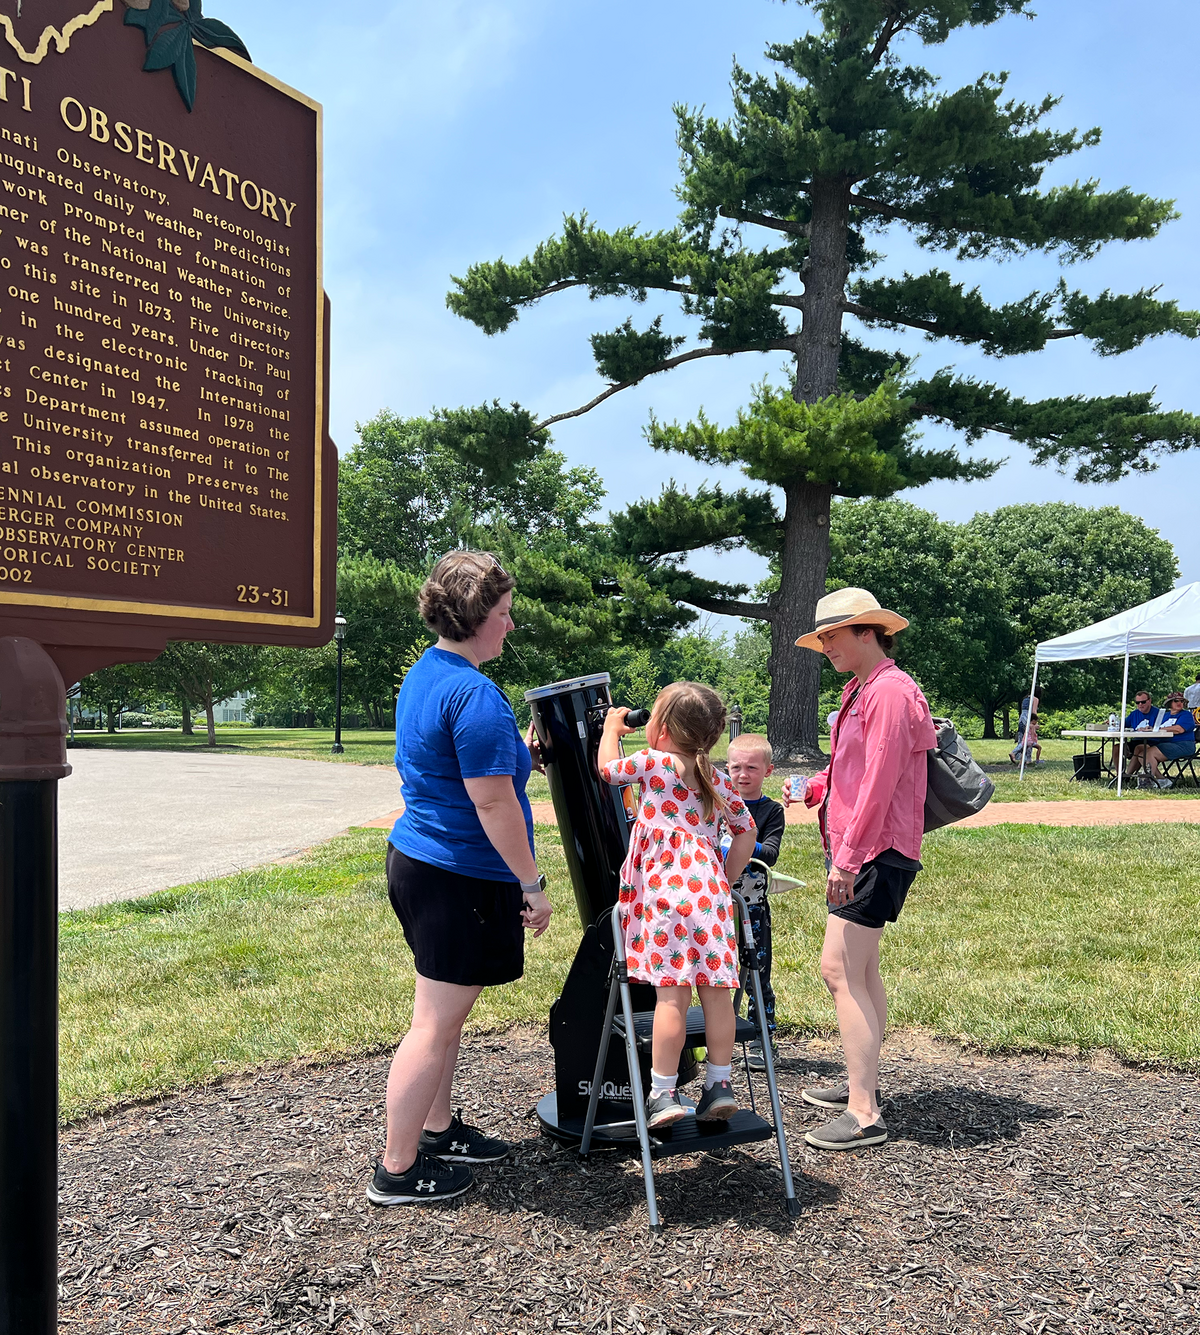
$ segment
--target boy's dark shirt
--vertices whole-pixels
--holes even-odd
[[[754,857],[770,866],[774,866],[780,853],[782,839],[786,826],[785,814],[783,805],[764,795],[754,801],[744,801],[757,826],[757,842]]]

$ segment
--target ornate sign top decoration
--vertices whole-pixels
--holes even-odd
[[[178,89],[189,111],[193,109],[196,93],[196,66],[193,42],[209,48],[225,48],[248,60],[249,53],[236,33],[220,20],[205,17],[202,11],[203,0],[123,0],[126,24],[143,29],[148,50],[143,69],[152,72],[170,68]],[[53,47],[60,54],[67,50],[75,33],[95,23],[102,15],[113,11],[116,0],[93,0],[89,5],[77,0],[0,0],[0,29],[22,61],[38,65]]]
[[[193,109],[196,93],[196,65],[192,41],[209,48],[225,48],[248,60],[250,56],[240,38],[222,21],[202,16],[202,0],[123,0],[127,10],[125,21],[127,25],[143,28],[149,49],[143,69],[149,71],[171,68],[178,89],[189,111]]]

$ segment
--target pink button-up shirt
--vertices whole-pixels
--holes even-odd
[[[871,672],[853,705],[848,704],[858,681],[852,677],[843,689],[842,708],[831,739],[831,765],[810,781],[805,798],[806,806],[818,806],[824,800],[832,769],[833,783],[822,832],[826,852],[836,867],[857,873],[864,864],[890,848],[914,860],[919,857],[923,831],[927,778],[927,752],[937,744],[928,703],[915,682],[887,658]]]

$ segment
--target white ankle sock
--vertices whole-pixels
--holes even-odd
[[[651,1097],[675,1089],[677,1082],[677,1073],[669,1075],[661,1075],[651,1068]]]
[[[732,1065],[719,1066],[709,1062],[706,1066],[705,1086],[706,1090],[723,1081],[731,1081]]]

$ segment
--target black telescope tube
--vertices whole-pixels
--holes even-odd
[[[619,871],[628,850],[629,832],[637,810],[632,790],[606,784],[599,778],[597,755],[605,718],[612,705],[609,673],[599,673],[539,687],[526,693],[545,768],[567,866],[570,873],[582,927],[604,920],[619,897]]]
[[[641,728],[648,722],[651,715],[651,711],[643,708],[628,710],[625,716],[624,721],[626,725],[632,728]]]

